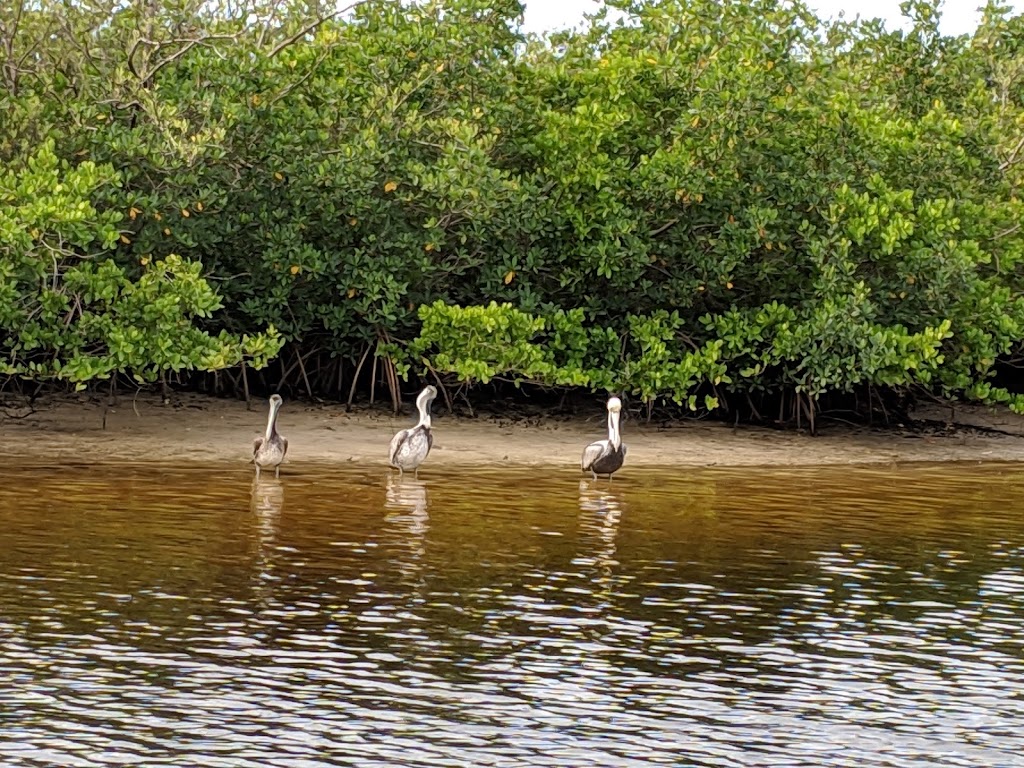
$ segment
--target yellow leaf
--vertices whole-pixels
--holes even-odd
[[[431,252],[435,249],[435,245],[432,243],[427,243],[425,246],[425,251],[430,252]]]
[[[916,280],[915,276],[911,275],[910,275],[906,278],[906,282],[911,285],[915,284]]]
[[[293,276],[294,275],[298,274],[300,270],[300,267],[296,265],[292,265],[290,268],[290,272]]]
[[[356,294],[357,293],[356,289],[352,288],[349,288],[347,292],[347,297],[349,298],[353,298]]]
[[[181,209],[181,215],[186,218],[190,217],[190,212],[186,209],[182,208],[184,209]]]
[[[123,234],[121,235],[120,236],[120,241],[125,244],[130,244],[131,240],[126,236]]]
[[[702,292],[705,291],[705,286],[702,285],[697,287],[698,292]]]
[[[435,72],[438,73],[442,72],[445,66],[444,62],[440,62],[435,68]]]
[[[194,207],[195,207],[197,211],[201,212],[204,210],[204,206],[202,202],[201,201],[197,201]]]
[[[731,290],[733,288],[733,284],[731,281],[727,281],[726,286],[726,288]]]
[[[274,178],[278,181],[282,181],[284,177],[280,172],[275,172],[274,174]]]
[[[163,232],[166,236],[168,236],[172,233],[171,232],[170,228],[165,228],[164,227]]]
[[[385,193],[389,193],[394,191],[397,189],[398,185],[395,181],[388,181],[384,186]]]
[[[135,220],[141,211],[133,206],[129,211],[129,216],[131,220]]]
[[[162,216],[159,212],[155,212],[153,215],[155,220],[157,221],[161,221],[162,220]]]
[[[350,218],[348,222],[350,226],[354,227],[358,224],[358,220],[355,218]]]
[[[769,241],[765,243],[765,249],[769,251],[773,250],[773,245],[771,241]]]
[[[692,120],[690,125],[694,128],[698,127],[700,123],[700,116],[695,116]]]
[[[652,57],[645,58],[647,63],[654,65],[658,63],[656,59]]]
[[[506,273],[503,280],[506,285],[510,284],[515,277],[517,273],[513,270]]]
[[[31,237],[34,239],[38,239],[40,236],[40,230],[36,228],[33,228],[30,233]]]
[[[406,52],[406,57],[411,60],[416,58],[416,52],[411,50]]]
[[[253,106],[258,106],[260,103],[260,95],[258,94],[254,94],[251,98],[251,102]]]
[[[695,195],[695,200],[699,203],[703,201],[703,194],[701,193],[697,193],[699,194]]]
[[[769,70],[773,69],[775,65],[774,61],[770,60],[766,62],[765,67],[768,71]]]
[[[144,266],[148,265],[151,259],[151,257],[147,255],[140,258],[140,264]]]

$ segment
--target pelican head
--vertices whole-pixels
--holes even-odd
[[[275,393],[269,397],[269,408],[267,424],[265,434],[265,439],[268,443],[276,432],[276,423],[279,411],[283,403],[283,400],[280,395]]]
[[[426,426],[430,427],[430,419],[429,408],[430,404],[437,396],[437,389],[432,385],[428,385],[419,394],[416,401],[416,405],[420,415],[420,424]]]
[[[608,416],[608,430],[609,440],[613,447],[617,450],[621,444],[620,429],[619,425],[622,406],[621,400],[615,396],[611,396],[608,400],[607,404]]]

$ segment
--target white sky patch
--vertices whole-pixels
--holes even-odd
[[[546,32],[580,25],[583,21],[584,14],[596,11],[602,4],[599,0],[526,0],[525,29],[529,32]],[[900,13],[900,0],[808,0],[808,4],[823,18],[833,18],[844,12],[846,20],[852,20],[858,16],[867,19],[878,17],[884,20],[890,30],[906,26],[906,20]],[[942,7],[941,31],[946,34],[956,35],[973,33],[980,18],[978,8],[985,0],[947,0]],[[1007,0],[1006,4],[1012,7],[1015,14],[1024,11],[1024,0]]]

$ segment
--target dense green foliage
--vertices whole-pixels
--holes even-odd
[[[263,364],[282,349],[282,382],[299,373],[309,390],[346,388],[372,351],[395,387],[398,372],[473,382],[501,379],[629,393],[648,403],[663,399],[707,409],[792,395],[811,416],[821,395],[863,390],[926,391],[1024,407],[1024,399],[993,384],[997,363],[1018,355],[1024,334],[1020,185],[1024,182],[1024,24],[993,4],[973,38],[939,35],[935,6],[923,0],[906,3],[911,31],[890,33],[876,23],[824,25],[798,3],[769,0],[609,0],[626,22],[601,15],[585,30],[536,41],[520,36],[516,0],[436,0],[408,7],[391,0],[368,0],[335,17],[302,3],[252,2],[75,3],[19,1],[0,11],[1,76],[0,183],[0,371],[16,377],[84,382],[125,370],[145,379],[169,371]]]

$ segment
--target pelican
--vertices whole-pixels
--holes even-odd
[[[285,457],[289,442],[277,432],[276,424],[278,414],[283,402],[279,394],[273,394],[269,400],[270,407],[265,436],[254,439],[253,446],[253,462],[256,467],[256,479],[259,480],[261,467],[273,467],[275,471],[275,477],[279,477],[279,468]]]
[[[390,444],[389,459],[390,466],[398,468],[403,475],[405,470],[414,470],[418,474],[418,467],[426,458],[432,446],[431,418],[429,411],[430,403],[437,397],[437,389],[429,384],[417,397],[416,404],[419,414],[419,420],[415,427],[398,432],[393,438]]]
[[[584,449],[581,464],[582,471],[591,471],[595,481],[599,474],[607,474],[610,480],[613,473],[622,467],[627,451],[626,447],[622,444],[619,429],[621,402],[618,397],[613,396],[607,401],[608,419],[608,439],[591,443]]]

